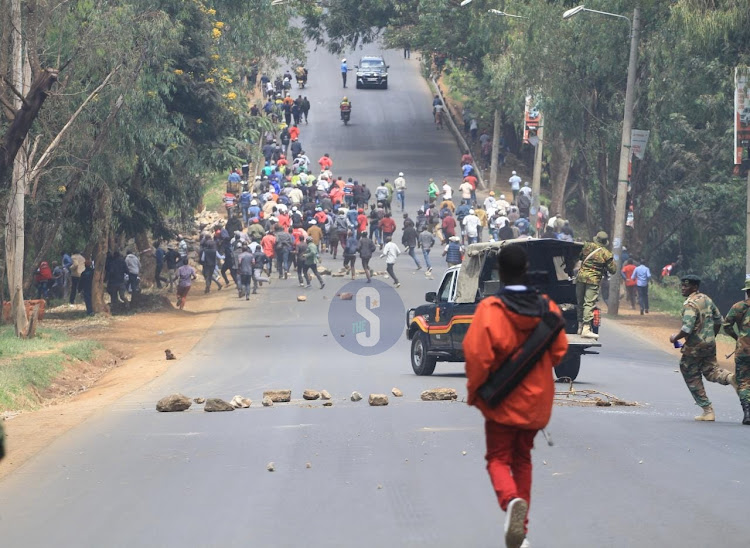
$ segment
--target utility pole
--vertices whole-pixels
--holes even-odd
[[[616,273],[611,279],[608,306],[608,314],[617,315],[619,310],[619,293],[621,277],[622,259],[622,250],[625,227],[628,186],[628,169],[631,152],[631,132],[633,119],[634,89],[637,61],[639,28],[640,22],[639,8],[635,7],[633,16],[631,34],[631,39],[623,124],[617,186],[613,241],[613,253],[616,266]]]
[[[532,198],[531,211],[532,215],[536,215],[538,213],[540,205],[540,198],[541,176],[543,154],[544,132],[544,117],[542,113],[540,113],[537,134],[538,141],[535,151],[532,182]]]
[[[750,168],[749,166],[747,176],[747,197],[746,220],[746,280],[750,279]]]
[[[500,113],[499,108],[495,108],[494,115],[494,120],[491,163],[490,176],[490,191],[497,187],[498,164],[500,133]]]

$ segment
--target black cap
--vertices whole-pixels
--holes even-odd
[[[696,275],[692,274],[688,274],[682,277],[681,276],[681,281],[684,282],[688,282],[692,283],[696,285],[700,285],[701,281],[701,279]]]

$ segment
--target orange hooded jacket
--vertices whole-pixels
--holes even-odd
[[[478,389],[487,379],[490,373],[499,368],[512,353],[523,344],[540,320],[540,317],[522,315],[509,310],[500,298],[494,296],[483,299],[478,305],[463,343],[466,364],[468,403],[477,407],[487,420],[523,429],[537,430],[545,427],[550,419],[554,395],[554,382],[552,370],[566,354],[568,344],[565,332],[561,331],[547,351],[516,388],[495,408],[489,407],[476,393]],[[560,314],[560,310],[554,302],[549,300],[550,311]]]

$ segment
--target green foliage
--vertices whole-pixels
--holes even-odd
[[[250,158],[261,133],[270,123],[263,117],[251,117],[249,99],[260,71],[274,67],[279,60],[304,62],[306,49],[302,30],[289,24],[294,11],[289,5],[274,6],[267,0],[249,0],[241,3],[228,0],[128,0],[114,4],[95,0],[77,0],[71,3],[38,6],[41,24],[36,30],[41,65],[61,68],[59,84],[43,108],[29,136],[40,156],[93,90],[108,78],[108,84],[88,103],[58,145],[27,201],[27,258],[33,257],[43,244],[54,241],[52,256],[59,256],[58,250],[90,250],[102,229],[91,208],[106,184],[111,199],[113,235],[130,237],[149,231],[154,237],[168,237],[177,225],[190,223],[195,207],[202,201],[204,176],[236,166]],[[0,111],[0,130],[9,124],[4,111]],[[36,266],[28,259],[25,270],[30,271]],[[121,103],[112,123],[106,121]],[[103,140],[96,154],[91,155],[98,140]],[[7,28],[7,12],[0,15]],[[4,205],[7,196],[0,195],[0,205]]]
[[[47,328],[39,329],[35,338],[26,340],[16,338],[13,326],[2,326],[0,330],[0,410],[34,409],[38,403],[38,392],[49,387],[53,380],[63,369],[65,363],[72,361],[89,361],[100,347],[98,342],[87,340],[74,340],[62,331]]]

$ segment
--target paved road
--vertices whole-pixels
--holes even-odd
[[[430,379],[411,375],[405,336],[381,355],[361,356],[340,347],[341,328],[328,328],[328,306],[345,280],[332,277],[323,291],[299,289],[293,279],[274,283],[252,302],[232,299],[207,335],[165,375],[69,432],[0,484],[0,543],[3,547],[200,546],[407,546],[486,547],[502,545],[502,518],[484,469],[482,420],[477,412],[461,403],[421,403],[418,393],[429,387],[448,386],[465,393],[461,364],[443,364]],[[746,547],[750,529],[744,512],[750,497],[747,481],[750,430],[739,426],[740,411],[734,395],[726,387],[709,386],[720,421],[713,425],[692,422],[695,409],[675,367],[675,357],[609,324],[605,324],[602,355],[585,357],[578,388],[595,388],[647,404],[640,407],[614,408],[556,407],[550,429],[557,445],[549,448],[538,439],[530,535],[533,546],[688,547]],[[459,154],[447,132],[436,132],[431,122],[429,89],[419,77],[415,58],[405,63],[397,52],[389,52],[391,90],[346,90],[355,107],[350,128],[338,122],[337,102],[342,94],[337,59],[317,51],[310,61],[311,124],[303,128],[302,140],[312,159],[328,151],[335,160],[334,173],[357,177],[373,187],[377,178],[405,171],[409,185],[407,206],[412,214],[421,201],[426,177],[455,177]],[[206,414],[198,407],[180,414],[156,414],[154,404],[159,397],[177,391],[193,396],[251,396],[254,408],[219,414]],[[264,388],[292,388],[297,398],[305,388],[326,389],[334,395],[334,407],[322,408],[319,402],[262,408],[257,406]],[[425,280],[408,257],[400,257],[397,269],[403,279],[399,294],[407,307],[418,304],[426,290],[434,290],[444,268],[435,268],[435,281]],[[351,391],[388,393],[396,385],[406,394],[380,409],[347,400]],[[303,290],[308,302],[297,304],[295,296]],[[277,465],[274,473],[265,471],[269,460]],[[400,325],[404,318],[395,314],[391,321]]]

